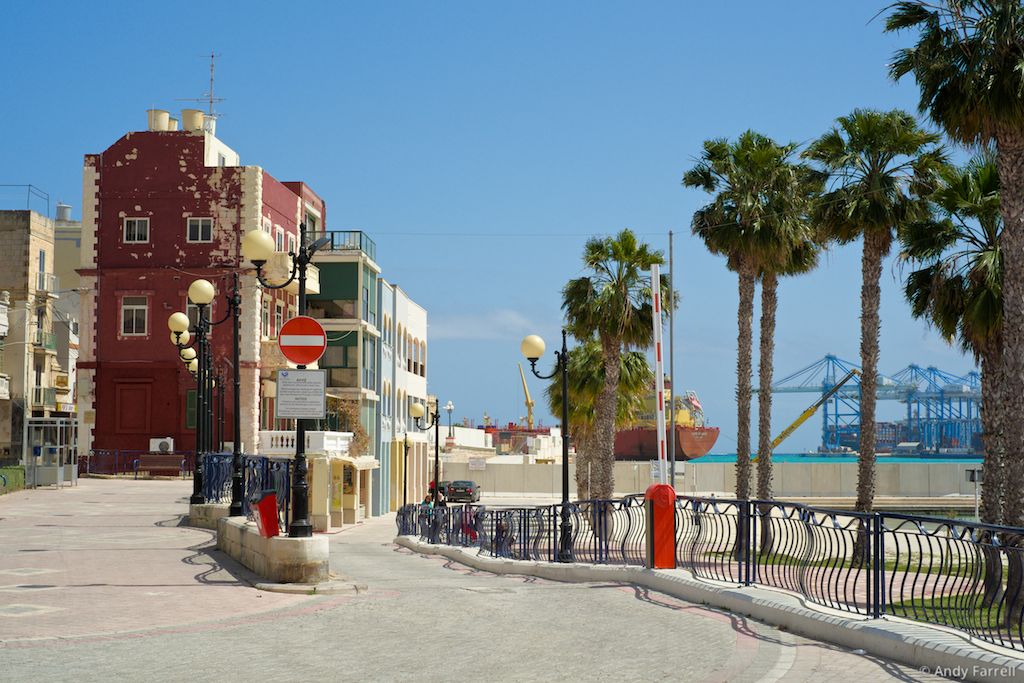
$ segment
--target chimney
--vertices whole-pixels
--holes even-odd
[[[71,220],[71,206],[58,201],[56,208],[56,217],[57,221],[70,222]]]
[[[168,130],[169,113],[165,110],[155,109],[147,110],[148,118],[148,130],[153,131],[164,131]]]
[[[183,109],[181,113],[181,121],[183,129],[192,132],[203,132],[205,114],[200,110],[194,109]]]

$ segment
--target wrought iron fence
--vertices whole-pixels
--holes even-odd
[[[796,593],[812,604],[875,618],[889,615],[957,629],[984,641],[1024,651],[1024,529],[909,515],[840,511],[778,501],[746,501],[678,496],[675,509],[677,566],[702,579],[733,584],[765,586]],[[398,532],[435,543],[476,548],[479,554],[520,560],[557,561],[562,505],[498,508],[475,505],[432,507],[414,503],[398,510]],[[647,513],[641,495],[619,499],[573,502],[568,509],[572,543],[571,561],[604,564],[645,565],[647,558],[646,539]]]
[[[78,462],[79,474],[108,474],[112,475],[123,474],[132,474],[134,469],[134,462],[150,451],[122,449],[91,449],[88,454],[79,456]],[[159,454],[163,455],[177,455],[185,462],[183,474],[191,475],[194,467],[194,453],[186,451],[175,451],[169,454]]]
[[[225,501],[230,502],[231,496],[232,453],[207,453],[202,457],[203,477],[203,495],[206,502],[220,503]]]
[[[246,455],[243,459],[243,512],[249,520],[253,518],[250,502],[259,497],[265,490],[273,490],[276,495],[280,523],[285,529],[290,524],[291,514],[291,494],[292,460],[288,458],[274,458]]]

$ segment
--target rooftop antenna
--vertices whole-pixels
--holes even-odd
[[[215,79],[215,58],[221,56],[212,51],[208,56],[210,60],[210,67],[209,90],[199,98],[177,98],[178,101],[206,103],[208,107],[207,115],[212,119],[219,118],[220,114],[216,113],[214,109],[215,103],[225,102],[224,98],[215,97],[214,85]],[[201,57],[207,57],[207,54]]]

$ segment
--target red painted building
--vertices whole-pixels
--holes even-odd
[[[261,290],[240,257],[241,238],[248,230],[266,230],[285,252],[297,243],[298,225],[304,219],[311,230],[324,230],[325,203],[302,182],[279,182],[258,166],[242,166],[238,155],[215,136],[213,122],[194,110],[184,111],[182,131],[161,112],[151,113],[149,130],[128,133],[100,154],[85,155],[82,240],[82,317],[79,386],[80,452],[92,449],[148,450],[152,438],[172,437],[176,450],[194,450],[194,383],[170,341],[167,319],[174,311],[186,311],[188,284],[201,277],[212,281],[218,292],[210,315],[215,322],[225,316],[232,272],[240,272],[242,289],[241,366],[242,443],[253,452],[259,428],[271,428],[273,371],[285,364],[276,347],[276,331],[296,311],[294,290]],[[230,378],[232,338],[229,321],[211,332],[214,362]],[[225,432],[229,441],[233,422],[231,381],[227,381]],[[283,257],[267,264],[269,273],[288,271]]]

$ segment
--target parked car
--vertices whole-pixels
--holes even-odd
[[[481,493],[479,484],[473,481],[463,480],[457,480],[452,482],[448,488],[447,498],[452,501],[479,502]]]
[[[446,498],[448,497],[451,484],[451,482],[449,481],[442,480],[439,485],[439,490],[442,496]]]

